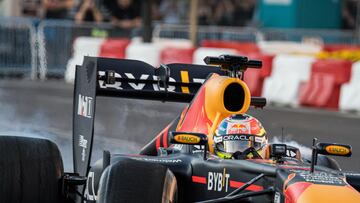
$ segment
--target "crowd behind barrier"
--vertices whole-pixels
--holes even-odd
[[[143,60],[154,66],[164,63],[176,62],[204,64],[203,57],[211,55],[232,54],[245,55],[255,59],[260,59],[264,61],[264,68],[260,70],[249,70],[245,78],[254,96],[266,96],[270,103],[289,106],[308,106],[349,111],[360,111],[360,66],[356,54],[359,54],[360,45],[353,43],[358,41],[352,36],[348,36],[348,41],[341,38],[348,33],[343,33],[338,37],[331,38],[340,40],[333,44],[324,44],[325,39],[315,35],[310,35],[310,30],[304,37],[308,39],[312,38],[317,40],[309,42],[263,41],[272,37],[252,28],[238,28],[240,37],[235,39],[219,37],[221,35],[228,36],[237,34],[234,28],[210,27],[199,29],[198,36],[208,36],[199,41],[199,47],[193,47],[189,37],[172,38],[176,35],[163,38],[161,29],[154,29],[154,38],[152,43],[143,43],[139,37],[129,38],[134,32],[124,31],[120,29],[115,29],[111,24],[76,24],[71,21],[46,21],[36,22],[27,20],[15,19],[0,21],[0,38],[1,42],[0,51],[0,74],[14,73],[23,74],[34,79],[38,78],[45,79],[51,76],[64,77],[68,83],[74,80],[75,64],[81,64],[84,56],[95,56]],[[256,40],[243,40],[246,32]],[[176,27],[172,26],[175,32],[184,28],[182,26]],[[329,59],[325,57],[335,57],[337,59]],[[332,32],[328,36],[336,36]]]
[[[111,0],[28,0],[12,4],[13,10],[17,10],[17,15],[30,16],[45,19],[69,19],[78,22],[110,22],[119,27],[137,27],[142,19],[141,10],[145,6],[149,6],[152,20],[168,24],[189,24],[189,12],[191,5],[191,1],[187,0],[155,0],[149,3],[141,0],[119,0],[115,1]],[[198,4],[198,24],[202,25],[233,26],[245,26],[254,23],[256,10],[260,7],[256,0],[229,0],[225,1],[213,0],[200,0]]]

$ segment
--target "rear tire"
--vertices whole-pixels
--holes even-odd
[[[63,165],[60,153],[56,145],[49,140],[33,138],[10,136],[0,136],[0,194],[1,202],[13,203],[38,202],[60,202],[59,181],[63,174]]]
[[[172,172],[166,167],[162,165],[154,163],[138,161],[130,159],[122,160],[109,166],[103,173],[100,181],[98,201],[100,203],[121,203],[130,202],[138,203],[143,202],[168,203],[177,202],[177,184],[176,179]]]

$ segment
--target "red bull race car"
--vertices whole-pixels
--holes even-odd
[[[155,68],[141,61],[90,57],[85,57],[82,66],[77,66],[74,92],[73,129],[73,151],[74,173],[64,173],[60,154],[55,144],[50,141],[32,138],[8,137],[0,137],[0,150],[6,150],[7,158],[2,158],[0,163],[0,180],[4,180],[0,190],[4,202],[99,202],[103,203],[126,202],[271,202],[279,203],[330,202],[360,202],[360,173],[342,171],[336,162],[329,155],[350,157],[352,152],[351,146],[343,144],[317,142],[314,138],[311,160],[304,160],[299,149],[290,145],[273,143],[266,146],[265,155],[255,159],[257,151],[247,150],[245,158],[223,159],[214,155],[214,133],[221,121],[231,115],[246,113],[251,106],[261,108],[266,105],[266,98],[253,97],[243,79],[247,68],[261,68],[261,61],[249,60],[247,57],[224,55],[218,57],[208,57],[204,59],[207,65],[178,64],[168,64]],[[164,102],[185,102],[189,103],[182,112],[137,154],[114,154],[104,151],[102,159],[90,166],[91,155],[93,143],[96,100],[98,96],[131,98],[136,99],[156,100]],[[253,144],[255,139],[251,134],[239,136]],[[244,126],[234,126],[241,130]]]

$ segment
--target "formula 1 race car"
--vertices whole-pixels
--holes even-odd
[[[213,135],[220,121],[233,114],[245,114],[250,106],[261,108],[267,104],[265,98],[252,97],[247,86],[242,80],[247,68],[261,68],[261,61],[250,60],[246,57],[223,55],[219,57],[207,57],[203,60],[209,65],[169,64],[155,68],[141,61],[90,57],[85,57],[83,65],[77,66],[74,92],[73,131],[73,145],[74,173],[63,173],[61,157],[56,145],[48,141],[34,138],[0,137],[0,149],[8,154],[7,158],[2,158],[0,164],[1,178],[6,184],[2,184],[0,192],[5,202],[102,202],[108,203],[119,202],[293,202],[360,202],[360,174],[341,171],[337,163],[327,155],[350,157],[352,152],[350,145],[331,143],[322,143],[314,140],[311,160],[305,160],[297,148],[289,145],[276,143],[268,145],[266,156],[259,159],[222,159],[213,155],[214,147]],[[133,155],[103,153],[103,158],[90,167],[91,154],[93,142],[96,96],[121,97],[176,102],[189,102],[189,106],[137,154]],[[253,135],[243,135],[250,142],[254,141]],[[250,149],[247,153],[255,155],[256,151]]]

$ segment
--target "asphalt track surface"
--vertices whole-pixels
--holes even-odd
[[[60,148],[64,161],[66,171],[72,171],[72,108],[73,86],[60,81],[54,81],[36,82],[28,80],[0,80],[0,135],[15,135],[37,137],[44,137],[54,141]],[[165,103],[154,101],[133,100],[118,98],[97,98],[97,104],[95,126],[95,136],[93,162],[100,157],[103,149],[109,150],[113,153],[136,153],[178,114],[186,104],[179,103]],[[293,109],[270,106],[262,110],[253,108],[249,113],[257,117],[262,123],[271,137],[279,141],[283,140],[296,145],[300,145],[303,152],[308,155],[313,137],[317,137],[320,141],[346,143],[353,145],[353,158],[336,158],[344,170],[360,171],[360,116],[355,114],[348,114],[308,108]]]

